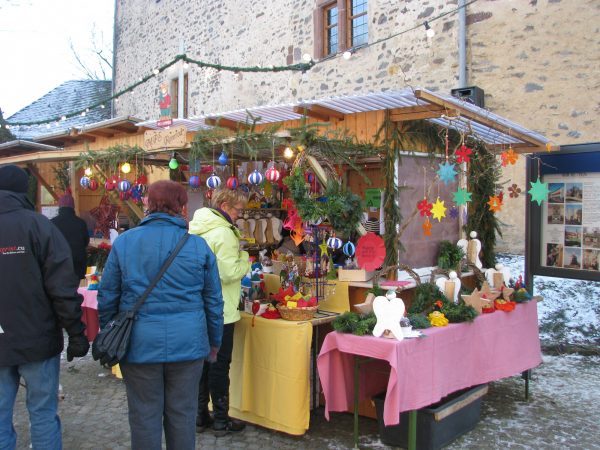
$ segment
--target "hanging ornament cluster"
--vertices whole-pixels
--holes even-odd
[[[88,177],[90,176],[83,176],[80,180],[80,186],[84,189],[95,191],[99,188],[99,183],[93,178]]]

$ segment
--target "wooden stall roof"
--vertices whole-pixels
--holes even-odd
[[[39,143],[26,140],[14,140],[0,144],[0,158],[27,153],[38,152],[47,152],[51,151],[62,150],[58,147]]]
[[[257,123],[264,124],[295,120],[300,120],[305,115],[322,121],[341,120],[348,114],[372,111],[390,110],[392,121],[425,120],[464,132],[470,131],[487,144],[493,146],[512,146],[517,152],[528,153],[548,150],[549,140],[539,133],[527,129],[511,121],[459,98],[443,95],[424,89],[411,89],[407,88],[399,91],[390,91],[360,95],[333,97],[272,106],[262,106],[194,117],[187,119],[173,119],[173,126],[184,125],[190,131],[211,128],[217,124],[231,128],[251,122],[251,117],[258,118]],[[159,129],[156,119],[137,124],[138,126],[153,129]],[[551,150],[559,150],[554,145]]]
[[[94,142],[97,136],[112,137],[121,134],[134,134],[138,133],[138,124],[142,120],[137,118],[129,116],[125,116],[106,120],[95,123],[72,128],[70,130],[57,132],[43,135],[35,139],[35,141],[63,147],[83,142]]]

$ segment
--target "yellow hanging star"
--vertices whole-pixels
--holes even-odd
[[[433,205],[431,209],[432,215],[433,213],[433,218],[438,220],[438,222],[441,222],[441,219],[445,217],[445,212],[447,209],[444,205],[444,201],[441,201],[439,197],[438,196],[436,201]]]
[[[323,241],[319,246],[321,252],[320,253],[321,256],[327,255],[328,250],[327,243],[326,241]]]
[[[486,203],[489,205],[490,211],[494,212],[499,212],[501,209],[503,205],[502,201],[499,197],[499,196],[494,195],[496,196],[490,196],[490,200]]]

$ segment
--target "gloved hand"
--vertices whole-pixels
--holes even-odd
[[[67,354],[67,360],[68,362],[72,361],[74,357],[82,357],[86,355],[90,347],[87,337],[83,334],[77,334],[69,337],[68,341]]]
[[[211,347],[210,353],[207,359],[208,363],[212,363],[216,362],[219,349],[218,347]]]

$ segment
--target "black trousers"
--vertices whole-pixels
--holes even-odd
[[[198,417],[201,418],[205,415],[208,407],[209,400],[212,400],[215,424],[225,424],[229,419],[228,413],[229,407],[229,387],[230,383],[229,372],[232,355],[235,323],[224,325],[222,343],[215,362],[210,364],[208,361],[204,364],[200,385],[198,399]]]
[[[131,449],[136,450],[160,450],[163,427],[165,434],[166,448],[172,450],[193,450],[195,446],[195,433],[196,391],[202,370],[204,359],[183,362],[148,364],[134,364],[124,363],[120,365],[126,387],[131,433]]]

